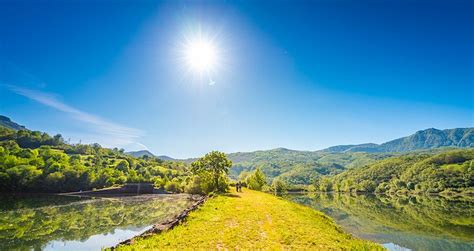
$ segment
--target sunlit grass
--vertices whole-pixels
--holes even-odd
[[[197,248],[210,249],[283,249],[289,248],[296,249],[331,250],[351,249],[358,250],[379,250],[384,248],[374,243],[357,239],[344,232],[329,218],[322,213],[305,206],[299,205],[265,193],[247,190],[242,193],[233,193],[228,196],[218,196],[209,200],[199,209],[191,213],[185,223],[169,231],[146,238],[137,240],[133,245],[120,247],[121,250],[166,249],[193,249]]]

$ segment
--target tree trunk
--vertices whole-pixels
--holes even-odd
[[[214,177],[215,181],[215,190],[218,191],[218,183],[219,175],[217,174],[213,175],[216,177]]]

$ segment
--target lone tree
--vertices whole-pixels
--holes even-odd
[[[232,165],[232,161],[230,161],[224,153],[217,151],[213,151],[208,153],[203,157],[200,158],[191,164],[193,173],[198,174],[204,172],[211,173],[214,180],[214,190],[219,190],[219,178],[222,176],[227,174],[229,170]]]

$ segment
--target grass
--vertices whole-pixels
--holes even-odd
[[[383,250],[381,246],[372,242],[358,239],[344,232],[328,217],[322,213],[311,208],[293,203],[272,195],[245,189],[243,193],[233,193],[226,195],[220,195],[209,200],[200,208],[190,214],[186,222],[168,231],[145,238],[136,240],[131,246],[121,246],[118,250],[183,249],[290,249],[335,250]]]

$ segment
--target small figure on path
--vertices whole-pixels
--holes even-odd
[[[240,181],[239,180],[236,184],[236,191],[238,192],[242,192],[242,185]]]

